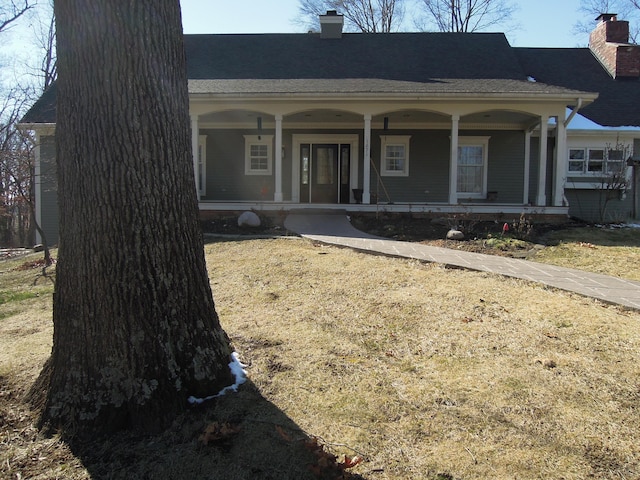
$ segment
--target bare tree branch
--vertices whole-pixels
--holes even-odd
[[[300,0],[299,7],[300,21],[313,29],[319,29],[319,16],[330,10],[335,10],[345,18],[345,30],[350,31],[357,31],[365,33],[385,33],[399,30],[404,14],[404,0]]]
[[[13,23],[28,11],[34,7],[35,3],[25,0],[19,3],[14,0],[7,1],[0,1],[0,33],[11,27]]]
[[[435,26],[438,31],[445,32],[470,32],[483,31],[511,21],[511,17],[517,8],[515,4],[509,0],[422,0],[422,6],[427,16],[427,23]]]

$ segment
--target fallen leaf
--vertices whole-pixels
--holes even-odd
[[[346,454],[344,460],[339,466],[343,469],[346,469],[354,467],[359,464],[363,461],[362,457],[357,455],[352,457],[348,457]]]
[[[292,438],[285,432],[283,428],[278,425],[276,425],[275,428],[278,433],[285,441],[290,442],[292,441]]]
[[[227,422],[221,423],[217,422],[213,422],[206,427],[203,433],[199,436],[199,441],[206,445],[224,440],[226,440],[240,432],[241,426]]]

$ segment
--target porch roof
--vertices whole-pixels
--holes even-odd
[[[262,95],[267,96],[304,96],[315,95],[324,97],[328,95],[371,96],[412,96],[419,95],[427,97],[443,96],[470,97],[512,96],[520,98],[528,96],[575,100],[579,97],[592,100],[598,97],[595,93],[548,85],[542,83],[520,80],[496,78],[479,79],[449,78],[431,78],[420,81],[408,81],[373,78],[354,78],[332,79],[313,78],[309,79],[193,79],[189,80],[189,93],[195,95],[212,94],[218,96]]]

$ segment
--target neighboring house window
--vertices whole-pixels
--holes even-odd
[[[381,162],[380,171],[382,176],[409,176],[409,145],[411,136],[397,136],[383,135],[381,138]]]
[[[472,198],[482,198],[486,197],[487,185],[488,147],[489,137],[459,137],[458,142],[458,154],[457,193],[463,197]]]
[[[624,167],[624,151],[619,149],[591,148],[588,147],[584,148],[571,148],[569,151],[569,163],[568,168],[570,174],[604,174],[621,172]]]
[[[199,138],[198,146],[197,169],[196,173],[197,177],[197,186],[198,192],[200,196],[204,196],[206,193],[206,135],[200,135]]]
[[[272,171],[272,167],[273,135],[245,135],[245,175],[271,175]]]

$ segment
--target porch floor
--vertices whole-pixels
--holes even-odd
[[[387,239],[370,235],[355,229],[349,221],[345,210],[330,211],[319,209],[297,210],[288,214],[285,223],[286,228],[304,237],[318,242],[351,248],[360,251],[398,257],[409,258],[472,270],[492,273],[541,283],[556,288],[576,293],[606,302],[640,310],[640,282],[518,259],[455,250]]]

